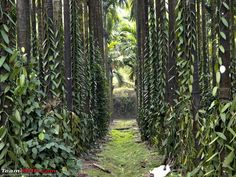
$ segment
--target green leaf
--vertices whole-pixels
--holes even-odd
[[[228,154],[225,158],[225,159],[223,163],[223,167],[226,167],[230,165],[230,164],[234,159],[235,155],[234,151],[230,151],[232,152]]]
[[[17,109],[15,112],[15,116],[16,120],[20,123],[22,122],[20,113]]]
[[[2,67],[6,59],[6,56],[1,56],[0,61],[0,67]]]
[[[2,141],[0,144],[0,152],[2,150],[5,145],[4,141],[3,143]]]
[[[224,113],[231,105],[231,103],[227,103],[221,110],[221,113]]]
[[[45,136],[45,135],[42,131],[38,136],[38,137],[42,142],[44,140]]]
[[[221,19],[222,23],[227,27],[229,27],[229,26],[228,22],[224,16],[222,16]]]
[[[226,36],[225,33],[221,32],[220,33],[221,37],[226,40]]]
[[[20,86],[23,87],[25,83],[25,75],[23,74],[21,74],[20,79]]]
[[[9,42],[9,37],[8,36],[4,30],[1,30],[1,34],[6,44],[9,44],[10,40]]]
[[[29,168],[29,166],[25,160],[21,157],[19,159],[22,165],[25,167]]]
[[[18,159],[15,154],[11,151],[9,149],[8,154],[12,160],[14,160],[16,163],[18,160]]]
[[[204,176],[207,176],[212,173],[216,171],[214,170],[212,170],[204,174]]]
[[[36,153],[38,152],[36,148],[33,148],[32,151],[34,154],[38,154]]]
[[[5,69],[9,72],[10,72],[10,68],[8,64],[6,63],[3,64],[4,69]]]
[[[217,152],[214,154],[209,158],[208,159],[206,162],[207,162],[211,161],[214,157],[218,155],[218,152]]]
[[[4,127],[0,127],[0,141],[2,141],[2,140],[5,136],[7,132],[7,129]]]
[[[225,123],[226,119],[226,114],[225,113],[221,113],[220,116],[222,121]]]
[[[8,146],[7,146],[1,151],[0,156],[0,160],[3,159],[7,152],[8,148]]]
[[[213,108],[216,104],[216,100],[214,100],[211,104],[209,108],[209,110]]]
[[[9,73],[5,73],[7,74],[0,75],[0,82],[3,82],[7,80],[9,76]]]
[[[225,53],[225,48],[221,45],[220,44],[219,48],[222,53]]]
[[[230,9],[227,3],[225,2],[223,2],[224,7],[228,10]]]
[[[219,84],[221,79],[221,75],[219,71],[216,73],[216,80],[217,84]]]
[[[8,26],[4,24],[3,26],[5,31],[8,32],[9,32],[9,30]]]
[[[18,53],[19,52],[15,51],[14,52],[11,56],[9,60],[10,63],[14,61],[15,61],[16,57],[17,59]]]
[[[216,132],[217,135],[224,140],[227,140],[227,138],[224,134],[220,132]]]
[[[219,137],[218,136],[212,140],[209,144],[210,145],[214,143]]]
[[[212,93],[213,96],[215,97],[217,94],[218,87],[214,87]]]

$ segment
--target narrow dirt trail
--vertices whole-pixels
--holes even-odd
[[[149,170],[160,165],[161,161],[161,157],[154,151],[149,149],[145,144],[141,142],[136,121],[134,120],[115,120],[111,126],[111,129],[108,136],[108,142],[103,145],[101,152],[96,155],[96,161],[85,161],[82,173],[87,174],[91,177],[140,177],[149,176],[148,174]],[[110,173],[102,171],[107,169]],[[100,167],[96,167],[97,164]]]

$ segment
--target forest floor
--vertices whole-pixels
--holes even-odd
[[[137,124],[135,120],[114,120],[111,126],[111,129],[108,136],[107,141],[93,159],[94,160],[84,160],[83,165],[82,173],[87,175],[82,175],[80,176],[97,177],[149,177],[149,171],[154,168],[159,166],[162,161],[162,156],[158,155],[158,153],[151,149],[145,144],[141,142]]]

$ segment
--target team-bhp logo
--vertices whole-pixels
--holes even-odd
[[[1,169],[0,174],[1,175],[9,175],[13,176],[11,175],[27,174],[33,174],[37,175],[38,173],[38,175],[43,174],[56,174],[57,172],[57,170],[47,169],[41,170],[43,169],[32,169],[24,168],[22,169],[13,169],[15,170],[9,169]]]

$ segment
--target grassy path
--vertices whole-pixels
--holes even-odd
[[[87,168],[82,171],[92,177],[142,177],[148,174],[149,170],[160,165],[161,158],[157,153],[147,149],[146,144],[140,143],[140,139],[138,131],[136,122],[133,120],[118,120],[120,121],[115,121],[113,125],[111,126],[111,130],[109,134],[109,141],[104,145],[104,149],[97,155],[98,160],[94,163],[98,164],[111,172],[111,174],[104,172],[101,170],[93,167],[92,162],[89,166],[87,163]]]

